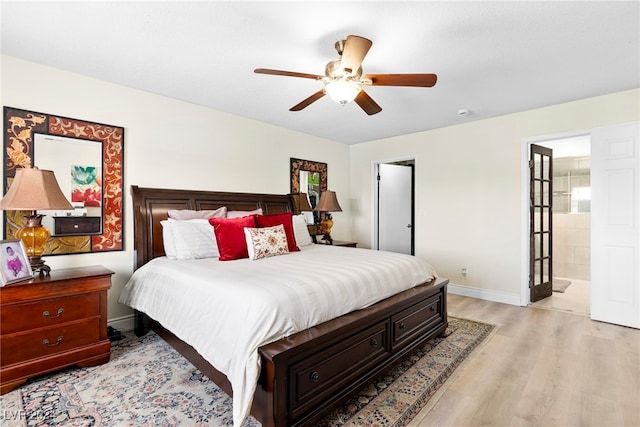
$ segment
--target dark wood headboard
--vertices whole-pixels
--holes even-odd
[[[162,226],[159,222],[168,218],[168,210],[176,209],[211,210],[226,206],[228,210],[250,211],[261,208],[264,214],[273,214],[294,211],[290,195],[261,194],[169,189],[144,188],[133,185],[130,190],[133,198],[134,226],[135,270],[154,258],[165,255],[162,239]]]

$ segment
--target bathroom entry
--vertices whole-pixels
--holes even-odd
[[[581,143],[579,134],[556,141],[537,139],[524,141],[522,153],[528,154],[530,144],[551,145],[555,164],[565,157],[573,157],[578,164],[589,165],[588,187],[579,182],[580,173],[575,170],[566,175],[567,183],[566,191],[557,193],[555,197],[566,197],[566,213],[554,212],[554,224],[559,227],[566,219],[565,229],[555,231],[554,245],[564,243],[565,247],[553,248],[554,267],[560,267],[564,253],[569,267],[564,273],[554,268],[553,278],[562,279],[558,274],[565,274],[570,282],[564,292],[554,291],[552,296],[532,305],[552,304],[552,308],[589,315],[591,319],[640,329],[640,262],[637,255],[640,251],[640,222],[637,217],[640,199],[640,122],[635,122],[591,129],[581,134],[588,135]],[[522,280],[522,292],[523,302],[528,305],[528,280]],[[529,212],[529,191],[523,193],[522,213]],[[579,160],[571,141],[581,144],[586,151]],[[530,180],[528,174],[522,173],[523,186]],[[529,248],[525,248],[523,262],[529,260]],[[570,155],[562,155],[561,150],[566,148],[572,150]],[[523,222],[523,232],[529,228],[529,221]],[[581,273],[587,280],[575,277]]]
[[[415,161],[413,159],[389,163],[378,163],[375,169],[377,188],[376,195],[375,234],[375,249],[414,255],[414,171]]]
[[[535,304],[585,315],[590,315],[591,255],[591,144],[589,134],[574,137],[535,143],[552,150],[553,169],[552,174],[552,205],[551,228],[552,234],[551,251],[553,255],[552,284],[552,296]]]

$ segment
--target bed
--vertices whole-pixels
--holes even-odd
[[[201,329],[203,316],[197,307],[198,301],[186,300],[173,303],[176,309],[169,319],[143,304],[129,304],[144,308],[135,311],[136,334],[143,335],[151,328],[234,399],[234,425],[239,425],[246,414],[244,410],[236,410],[243,405],[264,426],[300,426],[313,425],[333,408],[349,397],[363,385],[415,348],[444,331],[447,326],[446,291],[448,280],[433,276],[378,300],[365,302],[362,307],[331,318],[317,317],[307,328],[300,323],[281,330],[256,348],[257,376],[248,375],[248,381],[258,378],[249,388],[251,396],[242,396],[246,388],[238,387],[237,374],[226,375],[228,367],[207,349],[203,349],[202,341],[213,340],[212,333],[246,328],[232,310],[224,320],[207,326],[211,333],[189,334],[191,330]],[[237,211],[253,211],[260,208],[264,215],[294,212],[291,195],[281,195],[145,188],[132,186],[135,244],[135,277],[140,273],[154,276],[166,264],[161,221],[166,220],[170,209],[213,210],[223,207]],[[374,255],[369,250],[311,245],[292,255],[264,262],[246,260],[244,271],[277,262],[297,262],[305,259],[304,264],[313,270],[319,269],[311,261],[327,255],[337,264],[341,258],[353,257],[353,271],[357,270],[358,257],[367,259]],[[343,279],[330,271],[312,275],[305,282],[324,291]],[[387,282],[380,289],[395,289],[394,276],[379,275],[369,281]],[[211,271],[211,260],[194,260],[193,270]],[[194,327],[176,326],[172,320],[178,316],[191,323]],[[409,262],[399,255],[374,252],[390,257],[390,262]],[[125,286],[126,293],[132,294],[133,280]],[[185,282],[196,282],[195,277],[185,273]],[[224,302],[225,293],[213,289],[220,300]],[[233,264],[212,260],[231,270]],[[300,271],[291,267],[292,280]],[[354,276],[350,268],[343,276]],[[176,289],[176,285],[166,285],[166,289]],[[167,296],[174,302],[177,296]],[[264,294],[258,300],[268,299]],[[162,299],[154,294],[154,299]]]

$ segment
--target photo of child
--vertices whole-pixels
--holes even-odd
[[[9,240],[0,242],[0,258],[2,261],[0,270],[2,278],[2,285],[33,277],[30,265],[27,259],[23,244],[20,240]]]

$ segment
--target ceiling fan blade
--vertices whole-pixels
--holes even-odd
[[[323,76],[312,74],[303,73],[286,71],[262,68],[258,68],[254,70],[255,73],[262,74],[276,75],[294,77],[307,78],[316,80],[320,80],[324,78]]]
[[[372,41],[362,37],[353,35],[349,35],[346,39],[341,57],[341,68],[351,70],[351,72],[357,71],[369,50],[372,45]]]
[[[380,112],[382,109],[364,90],[360,90],[360,91],[354,100],[368,115],[372,115]]]
[[[324,89],[322,89],[317,92],[302,101],[294,106],[290,108],[290,111],[299,111],[305,108],[325,95],[325,93]]]
[[[368,84],[378,86],[400,86],[423,87],[431,87],[435,85],[437,80],[437,74],[369,74],[362,77],[363,84]],[[367,83],[369,79],[372,83]]]

